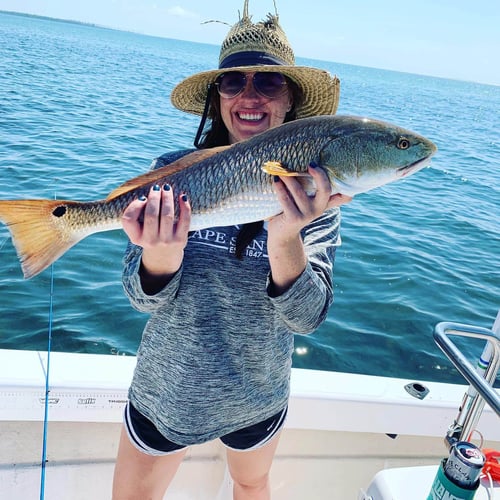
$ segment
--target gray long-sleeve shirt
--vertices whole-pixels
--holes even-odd
[[[315,330],[325,318],[333,298],[332,272],[335,249],[340,243],[339,232],[340,211],[332,208],[303,230],[302,234],[309,261],[304,272],[283,295],[273,296],[266,242],[267,232],[265,227],[249,246],[242,262],[235,257],[235,240],[239,230],[237,226],[210,228],[190,233],[182,266],[163,290],[152,296],[144,293],[140,283],[139,271],[142,249],[130,244],[125,255],[123,278],[124,289],[134,307],[140,311],[150,314],[137,355],[137,364],[128,396],[136,408],[154,423],[160,432],[173,442],[186,445],[201,443],[256,423],[274,415],[287,405],[290,387],[290,375],[294,333],[309,333]]]

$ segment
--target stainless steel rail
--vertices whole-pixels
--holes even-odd
[[[456,440],[469,441],[479,419],[486,401],[500,418],[500,397],[493,387],[495,380],[500,368],[500,334],[488,329],[469,325],[447,322],[443,322],[436,325],[434,333],[434,338],[437,344],[471,386],[464,396],[457,418],[445,438],[450,447]],[[451,340],[450,336],[470,337],[487,341],[489,355],[488,364],[482,376]]]

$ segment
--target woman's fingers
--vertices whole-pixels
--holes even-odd
[[[191,217],[191,208],[186,195],[181,193],[178,200],[179,208],[179,220],[176,222],[176,210],[173,190],[169,184],[165,184],[161,189],[159,185],[152,186],[147,197],[141,197],[131,202],[124,212],[122,218],[122,224],[125,231],[133,243],[145,247],[150,247],[160,244],[166,244],[179,240],[187,240]]]
[[[316,211],[319,210],[321,215],[327,207],[330,196],[332,190],[330,182],[326,173],[323,169],[319,168],[314,164],[310,164],[308,171],[315,183],[317,188],[316,195],[312,198],[308,199],[312,201]]]
[[[173,190],[169,184],[164,184],[161,195],[161,206],[159,210],[158,235],[157,236],[160,241],[169,241],[172,237],[175,221],[175,208]]]
[[[283,178],[276,176],[274,177],[275,187],[275,192],[279,202],[282,207],[284,212],[292,210],[298,210],[296,205],[295,200],[292,194],[293,191],[292,186],[294,184],[298,184],[297,180],[293,178]],[[295,189],[297,190],[300,186]]]
[[[309,167],[309,172],[314,179],[318,188],[315,198],[319,198],[321,206],[326,201],[325,209],[337,207],[352,201],[353,197],[339,193],[331,195],[331,184],[325,171],[316,167],[314,164]]]
[[[141,197],[131,202],[125,210],[122,216],[122,225],[125,232],[134,245],[138,243],[142,235],[142,224],[141,220],[147,200],[147,197]]]
[[[160,210],[162,193],[159,185],[154,185],[149,192],[147,201],[144,209],[143,220],[143,225],[142,236],[143,246],[148,245],[153,245],[158,240],[159,234]]]
[[[317,189],[315,196],[309,196],[298,179],[294,177],[284,177],[276,178],[276,193],[284,211],[296,211],[296,216],[300,216],[309,220],[309,222],[320,215],[327,209],[331,191],[330,182],[325,172],[321,169],[310,166],[309,173],[313,179]]]
[[[187,194],[181,194],[179,200],[179,218],[176,227],[176,231],[181,237],[185,237],[187,240],[187,236],[191,222],[191,206]]]
[[[339,207],[340,206],[351,202],[353,198],[353,197],[339,193],[333,195],[331,195],[328,202],[327,208]]]

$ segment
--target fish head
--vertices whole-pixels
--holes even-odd
[[[343,124],[332,132],[331,139],[321,151],[319,164],[326,170],[332,186],[332,193],[340,193],[352,196],[372,189],[411,175],[428,165],[437,148],[429,139],[404,128],[385,122],[359,117],[339,117]]]

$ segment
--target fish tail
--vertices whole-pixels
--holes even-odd
[[[6,224],[11,234],[12,240],[17,252],[25,279],[33,277],[48,267],[71,247],[85,236],[73,231],[64,216],[69,204],[76,204],[76,202],[63,202],[59,200],[41,200],[12,200],[0,201],[0,220]]]

